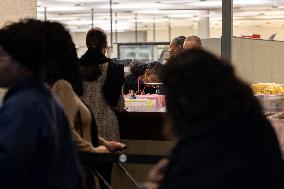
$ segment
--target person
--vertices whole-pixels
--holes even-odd
[[[45,29],[41,21],[31,20],[24,20],[4,27],[0,31],[0,87],[10,88],[4,98],[3,105],[0,110],[0,188],[37,189],[37,188],[46,189],[54,188],[61,189],[72,189],[77,187],[79,174],[77,160],[73,145],[67,120],[62,109],[58,104],[50,92],[45,86],[40,77],[40,71],[41,67],[39,63],[43,59],[40,55],[44,53],[42,41],[41,40],[43,36],[38,33]]]
[[[159,94],[160,86],[156,84],[152,84],[155,83],[160,83],[160,81],[158,73],[162,66],[162,64],[156,61],[150,61],[152,62],[148,62],[148,66],[146,70],[143,79],[144,84],[145,82],[145,87],[144,92],[147,94]]]
[[[116,113],[124,110],[124,97],[122,88],[124,81],[124,65],[117,64],[113,63],[110,59],[105,56],[108,50],[107,43],[107,34],[100,28],[94,28],[89,30],[86,37],[86,44],[88,49],[84,55],[80,59],[80,75],[83,81],[83,92],[81,98],[84,103],[90,108],[92,115],[94,115],[98,130],[98,134],[106,140],[119,142],[120,138],[118,121]],[[111,182],[112,163],[108,163],[101,165],[101,173],[110,184]],[[102,182],[101,184],[103,189],[107,188]]]
[[[106,140],[98,135],[95,120],[88,107],[78,98],[83,94],[82,81],[79,75],[79,65],[75,46],[68,31],[61,24],[54,22],[48,22],[44,22],[45,28],[41,33],[44,37],[44,42],[45,58],[41,62],[43,68],[42,71],[42,77],[47,84],[49,85],[52,92],[58,99],[62,105],[68,119],[77,152],[98,153],[104,153],[115,152],[125,147],[125,145],[117,142]],[[85,172],[87,183],[87,187],[92,189],[95,184],[91,172],[94,171],[82,163],[84,174]]]
[[[146,83],[159,83],[160,81],[158,74],[159,70],[161,69],[162,65],[160,62],[154,61],[150,61],[149,63],[148,61],[148,65],[144,75],[143,80]]]
[[[167,64],[168,60],[172,57],[174,57],[183,51],[183,45],[186,38],[185,36],[180,36],[178,37],[177,37],[172,40],[170,44],[170,48],[168,50],[168,57],[163,60],[162,64]]]
[[[184,42],[183,47],[184,49],[197,48],[203,48],[202,42],[200,38],[197,36],[194,35],[187,37]]]
[[[165,61],[162,63],[165,64],[167,63],[169,58],[177,56],[177,55],[183,51],[183,45],[186,38],[185,36],[180,36],[175,38],[171,41],[170,46],[169,50],[168,48],[169,56],[166,60],[165,58]]]
[[[126,76],[123,88],[124,94],[126,95],[130,93],[132,90],[134,93],[135,94],[141,94],[142,90],[143,92],[144,86],[143,77],[147,68],[147,63],[141,60],[133,59],[135,60],[132,60],[129,67],[130,67],[130,74]]]
[[[201,49],[189,49],[170,60],[168,64],[164,66],[161,74],[161,78],[167,88],[167,111],[172,124],[172,130],[175,134],[177,138],[177,143],[172,152],[168,162],[163,162],[151,172],[148,188],[171,189],[181,189],[185,188],[206,189],[216,188],[227,189],[237,188],[278,189],[283,188],[283,176],[281,164],[281,156],[279,146],[273,129],[263,113],[260,104],[254,96],[250,86],[239,79],[236,75],[232,66],[228,63]]]

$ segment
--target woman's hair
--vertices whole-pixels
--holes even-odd
[[[22,21],[9,25],[0,30],[0,43],[2,48],[16,61],[31,70],[39,74],[41,72],[43,78],[47,83],[51,85],[56,81],[60,79],[64,79],[70,82],[76,92],[80,94],[82,90],[82,86],[78,74],[77,54],[76,51],[75,46],[68,31],[60,24],[55,22],[44,22],[32,19],[27,19]]]
[[[161,78],[167,89],[167,111],[174,124],[174,132],[179,135],[193,124],[202,121],[208,121],[216,119],[237,118],[250,112],[261,112],[261,107],[254,96],[250,86],[243,82],[235,75],[233,67],[228,63],[201,49],[189,49],[175,57],[170,59],[168,64],[162,67]]]
[[[80,61],[80,75],[83,80],[88,81],[96,81],[102,74],[102,68],[101,64],[109,61],[107,59],[105,56],[102,52],[102,49],[107,48],[107,36],[105,32],[100,28],[93,28],[88,31],[86,38],[86,43],[88,50],[81,58]]]
[[[156,61],[151,61],[147,63],[149,64],[148,65],[147,69],[152,71],[155,72],[159,71],[159,70],[162,66],[162,64],[160,62]]]
[[[88,49],[91,48],[95,48],[99,50],[103,50],[102,49],[107,47],[107,36],[105,32],[105,31],[100,28],[93,28],[89,30],[86,37],[86,45]]]
[[[142,60],[135,59],[131,61],[130,66],[130,71],[133,75],[138,77],[143,75],[145,72],[147,68],[147,64],[146,62]]]
[[[71,37],[69,33],[64,27],[64,26],[56,22],[49,22],[47,21],[43,23],[45,29],[42,31],[44,38],[42,41],[44,44],[43,52],[44,50],[44,59],[42,60],[44,81],[51,85],[58,80],[61,79],[67,80],[72,86],[74,90],[79,96],[82,95],[82,83],[80,79],[79,72],[79,66],[76,49]]]
[[[40,42],[45,38],[41,33],[44,28],[42,22],[37,20],[23,20],[23,21],[11,24],[6,26],[0,30],[0,45],[3,50],[7,53],[19,64],[34,72],[34,73],[38,73],[40,69],[40,61],[43,59],[44,53],[41,49],[45,45]]]
[[[169,48],[173,49],[171,48],[175,49],[170,52],[170,56],[172,57],[176,56],[183,51],[183,44],[186,38],[185,36],[180,36],[175,38],[174,38],[171,43],[171,47]]]

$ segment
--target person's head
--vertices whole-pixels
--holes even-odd
[[[189,49],[175,57],[170,59],[168,64],[162,67],[161,78],[167,89],[167,111],[173,123],[173,129],[176,134],[179,135],[185,131],[190,130],[190,127],[199,122],[221,119],[228,119],[238,118],[248,113],[261,111],[261,107],[255,98],[250,87],[239,79],[235,74],[232,65],[201,49]]]
[[[49,84],[49,85],[53,85],[57,80],[62,79],[67,80],[72,86],[74,90],[78,95],[82,95],[82,86],[79,74],[79,66],[77,54],[75,45],[72,40],[70,33],[66,30],[62,24],[55,22],[43,21],[44,29],[37,34],[42,36],[39,42],[44,45],[40,49],[41,53],[40,57],[40,61],[42,65],[42,76],[45,82]]]
[[[129,66],[130,67],[130,71],[133,75],[137,77],[142,76],[145,72],[147,68],[147,63],[145,61],[136,59],[132,59],[134,60],[131,60],[131,62]]]
[[[88,49],[93,48],[97,49],[104,53],[104,54],[107,53],[108,49],[107,40],[107,35],[104,30],[103,30],[100,28],[93,28],[89,30],[86,37],[86,45]]]
[[[25,77],[33,75],[39,75],[40,65],[39,61],[41,57],[42,52],[40,49],[44,45],[39,42],[44,37],[38,33],[43,30],[43,26],[41,21],[33,20],[25,20],[20,22],[14,23],[6,26],[0,30],[0,87],[9,87],[18,81]]]
[[[169,52],[170,57],[173,57],[177,55],[181,52],[183,51],[183,45],[186,38],[187,37],[181,36],[174,38],[171,43],[170,45]]]
[[[200,48],[204,47],[202,45],[201,39],[197,36],[193,36],[195,35],[191,36],[190,36],[185,39],[183,46],[184,49],[196,48]]]
[[[106,54],[108,50],[107,41],[107,36],[105,32],[100,28],[93,28],[88,31],[86,38],[86,44],[88,49],[86,53],[80,58],[80,75],[83,81],[96,81],[102,74],[102,68],[101,64],[108,62],[109,62],[109,59],[104,55]]]
[[[152,74],[157,73],[162,66],[162,64],[160,62],[156,61],[150,61],[149,63],[148,61],[148,66],[146,71],[148,74]]]

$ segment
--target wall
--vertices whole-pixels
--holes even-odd
[[[264,82],[284,84],[284,66],[283,62],[284,58],[284,42],[280,41],[255,40],[251,39],[234,38],[232,51],[233,55],[233,64],[239,77],[250,83],[260,83]],[[220,56],[221,52],[221,39],[207,39],[203,41],[204,47],[219,56]]]
[[[4,25],[18,20],[24,18],[36,18],[36,11],[37,1],[35,0],[0,0],[0,27],[4,26]]]
[[[242,35],[260,34],[262,39],[268,39],[272,34],[277,33],[275,40],[279,40],[284,41],[284,27],[275,27],[261,26],[263,27],[257,26],[252,26],[246,27],[248,26],[243,26],[241,27],[234,27],[234,36],[239,37]],[[172,28],[172,38],[182,35],[186,36],[193,35],[198,35],[198,31],[197,28],[185,27],[178,27],[176,28]],[[169,36],[167,27],[162,29],[158,29],[156,32],[156,41],[168,41]],[[219,27],[211,27],[210,30],[210,38],[220,38],[222,34],[222,29]],[[147,34],[147,40],[149,41],[153,41],[153,31],[148,29]]]

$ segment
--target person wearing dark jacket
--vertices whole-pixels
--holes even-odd
[[[163,67],[161,78],[167,88],[167,108],[169,117],[172,123],[172,129],[177,138],[177,143],[172,152],[169,159],[169,163],[163,164],[155,168],[156,175],[152,173],[150,180],[151,188],[168,189],[182,189],[186,188],[203,189],[238,189],[242,188],[259,189],[277,189],[284,188],[280,149],[273,129],[263,113],[261,107],[249,86],[240,80],[235,74],[232,65],[201,49],[189,49],[172,59]]]
[[[10,88],[4,98],[3,105],[0,109],[0,188],[6,189],[10,188],[25,189],[72,189],[77,187],[78,169],[77,159],[75,154],[67,120],[62,109],[41,80],[39,76],[39,72],[40,68],[38,56],[34,52],[41,51],[36,48],[44,44],[39,43],[38,31],[44,30],[42,22],[33,20],[28,20],[9,25],[0,30],[0,87],[5,87]]]
[[[86,37],[86,44],[88,49],[84,55],[80,59],[80,75],[83,82],[83,92],[80,97],[83,102],[89,107],[91,112],[94,117],[98,130],[98,134],[106,140],[111,141],[119,142],[120,138],[118,121],[116,113],[124,110],[124,98],[122,90],[122,86],[124,82],[124,67],[125,66],[113,63],[110,59],[105,56],[108,50],[107,43],[107,35],[101,28],[94,28],[89,30]],[[105,163],[97,166],[96,168],[109,183],[111,183],[112,163]],[[108,187],[104,183],[100,181],[101,189],[107,189]]]

